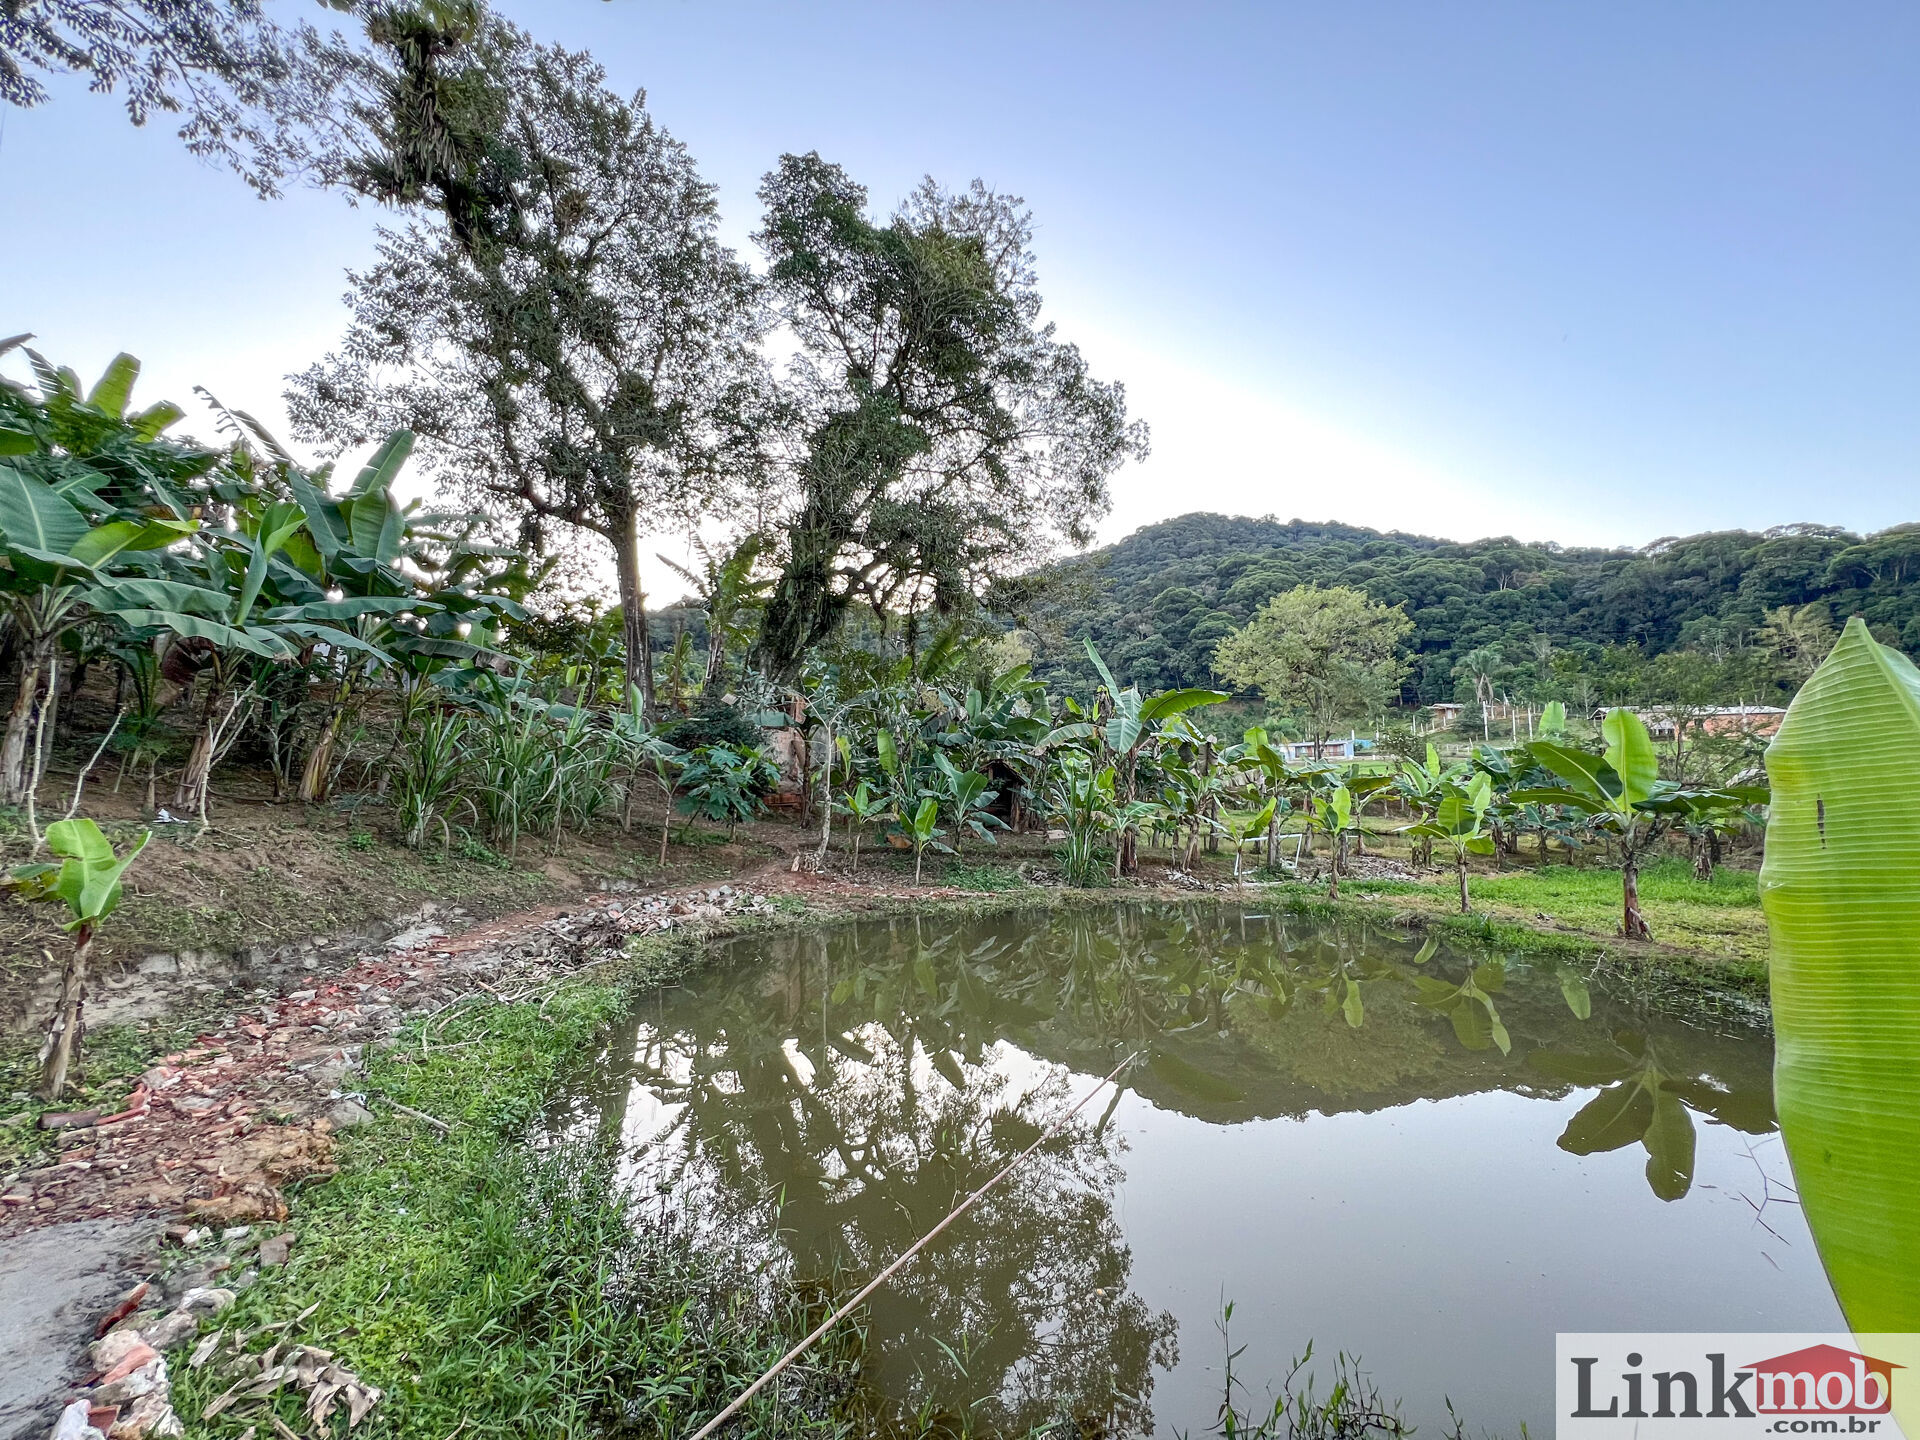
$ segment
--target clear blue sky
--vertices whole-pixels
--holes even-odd
[[[504,7],[540,35],[593,50],[621,89],[639,88],[720,187],[729,233],[745,248],[757,179],[781,151],[817,148],[865,180],[885,207],[926,172],[956,185],[976,176],[1025,196],[1036,213],[1048,311],[1155,428],[1154,458],[1119,477],[1106,537],[1194,508],[1339,520],[1447,534],[1638,544],[1660,535],[1808,519],[1875,529],[1920,515],[1920,6],[1359,4],[773,4],[566,0]],[[121,347],[148,361],[149,397],[207,383],[231,403],[277,415],[280,375],[312,359],[340,333],[342,269],[368,255],[375,214],[311,193],[268,204],[183,154],[162,127],[132,131],[113,103],[68,86],[42,111],[7,113],[0,143],[0,333],[32,328],[53,355],[95,369]]]

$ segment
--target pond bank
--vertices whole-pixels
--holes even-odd
[[[444,1435],[474,1403],[535,1417],[546,1434],[592,1423],[593,1407],[641,1394],[666,1433],[730,1398],[816,1310],[819,1295],[761,1293],[656,1212],[637,1216],[611,1197],[608,1154],[589,1145],[539,1156],[521,1142],[560,1077],[642,995],[700,965],[715,938],[884,915],[974,916],[1020,908],[1257,897],[1303,914],[1434,930],[1481,947],[1579,958],[1710,989],[1755,983],[1711,957],[1426,910],[1395,886],[1372,894],[1352,883],[1338,903],[1308,885],[1058,891],[998,871],[1002,891],[913,890],[880,865],[860,884],[796,873],[777,860],[760,859],[749,883],[683,888],[656,896],[592,894],[395,950],[382,943],[275,996],[256,994],[196,1025],[159,1025],[96,1039],[94,1105],[116,1114],[148,1073],[148,1111],[105,1133],[35,1133],[34,1155],[9,1138],[0,1233],[82,1215],[176,1214],[199,1201],[204,1244],[148,1258],[140,1274],[211,1279],[257,1271],[222,1328],[259,1352],[278,1339],[327,1347],[385,1390],[380,1433]],[[857,1432],[857,1335],[828,1350],[755,1422],[763,1434]],[[175,1396],[190,1416],[231,1384],[231,1355],[192,1370],[175,1351]],[[266,1417],[259,1405],[230,1411],[188,1433],[235,1434]],[[290,1264],[262,1269],[253,1259],[263,1238],[291,1233]],[[182,1144],[154,1146],[148,1180],[139,1179],[140,1131],[170,1129]],[[297,1424],[301,1396],[275,1402]],[[253,1229],[222,1244],[221,1227]]]

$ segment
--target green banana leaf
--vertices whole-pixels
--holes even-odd
[[[1920,758],[1920,671],[1902,655],[1877,643],[1855,616],[1830,655],[1797,695],[1767,752],[1772,802],[1759,889],[1772,936],[1771,993],[1776,1032],[1775,1099],[1800,1198],[1831,1282],[1854,1331],[1920,1332]]]

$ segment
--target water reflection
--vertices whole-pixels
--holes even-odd
[[[1769,1046],[1742,1023],[1711,1024],[1592,989],[1578,972],[1464,956],[1363,931],[1205,907],[1115,908],[1097,913],[1006,917],[960,925],[908,919],[749,943],[613,1041],[603,1085],[577,1101],[577,1120],[617,1131],[639,1178],[671,1194],[714,1233],[757,1241],[795,1276],[858,1284],[883,1266],[1035,1137],[1123,1055],[1146,1055],[1099,1112],[1079,1117],[871,1302],[871,1378],[908,1409],[989,1431],[1014,1431],[1068,1417],[1085,1433],[1148,1433],[1155,1378],[1176,1363],[1175,1320],[1132,1290],[1134,1259],[1115,1208],[1126,1142],[1112,1119],[1127,1089],[1162,1110],[1219,1128],[1254,1121],[1370,1112],[1497,1091],[1551,1101],[1594,1090],[1565,1127],[1559,1147],[1579,1156],[1643,1147],[1646,1183],[1663,1201],[1681,1200],[1693,1185],[1696,1118],[1756,1135],[1772,1129]]]

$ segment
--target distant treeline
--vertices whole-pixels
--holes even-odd
[[[1885,642],[1920,654],[1920,525],[1905,525],[1865,537],[1829,527],[1796,524],[1761,533],[1730,531],[1657,541],[1639,550],[1576,548],[1494,539],[1463,544],[1351,526],[1194,513],[1143,529],[1112,546],[1054,566],[1036,599],[1021,608],[1041,679],[1086,688],[1093,680],[1080,639],[1091,636],[1118,675],[1148,688],[1211,683],[1213,647],[1269,598],[1299,584],[1354,586],[1380,602],[1402,605],[1415,626],[1403,705],[1470,697],[1481,674],[1507,695],[1618,702],[1673,698],[1668,693],[1714,688],[1726,699],[1778,699],[1791,692],[1801,669],[1781,633],[1813,636],[1857,612]]]

